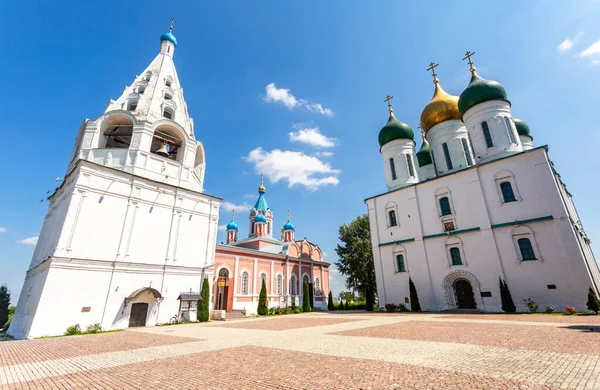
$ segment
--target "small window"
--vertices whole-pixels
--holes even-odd
[[[148,82],[149,81],[151,80],[152,74],[151,72],[147,72],[145,76],[144,80]]]
[[[143,94],[145,91],[146,87],[145,86],[142,86],[138,87],[138,92],[139,94]]]
[[[511,121],[509,117],[504,117],[504,119],[507,131],[510,141],[512,144],[516,144],[517,143],[511,123]]]
[[[168,78],[165,82],[166,86],[171,87],[172,83],[173,82],[169,79]]]
[[[485,137],[486,145],[489,148],[493,147],[493,142],[492,140],[490,131],[489,126],[487,122],[482,122],[481,124],[484,137]]]
[[[280,274],[278,275],[277,276],[277,294],[280,295],[282,294],[282,275]]]
[[[467,166],[471,166],[473,165],[473,161],[471,153],[467,143],[467,141],[465,138],[461,138],[461,142],[465,156],[467,164]]]
[[[392,177],[392,180],[396,180],[397,178],[397,177],[394,160],[395,159],[391,158],[389,160],[391,173]]]
[[[400,254],[396,256],[397,270],[397,272],[406,272],[406,270],[404,258],[403,254]]]
[[[547,285],[547,288],[550,289],[555,289],[557,288],[556,285],[552,284],[551,285]]]
[[[167,118],[168,119],[172,119],[172,113],[167,110],[164,110],[163,113],[163,117]]]
[[[389,225],[390,227],[394,227],[397,226],[397,221],[396,214],[394,210],[390,210],[388,214],[389,214]]]
[[[530,240],[527,238],[522,238],[518,240],[518,245],[521,253],[522,259],[523,261],[532,260],[536,260],[535,254]]]
[[[462,261],[459,248],[453,247],[455,248],[450,248],[450,254],[452,262],[452,265],[462,265]]]
[[[249,276],[248,272],[244,271],[242,274],[241,279],[241,294],[247,295],[248,293],[248,280]]]
[[[442,146],[444,155],[448,170],[452,170],[453,168],[452,162],[451,160],[449,151],[447,143],[443,143]]]
[[[415,177],[414,164],[413,166],[412,156],[408,154],[406,154],[406,160],[410,177]]]
[[[128,104],[128,111],[135,111],[137,109],[137,105],[138,101],[136,100],[132,101],[131,100]]]
[[[255,222],[252,222],[251,227],[251,232],[252,234],[256,234],[255,229]]]
[[[314,285],[314,295],[320,295],[320,282],[318,278],[315,278]]]
[[[444,216],[452,214],[448,197],[443,197],[439,199],[439,200],[441,215]]]
[[[295,275],[292,275],[290,279],[290,287],[291,295],[297,295],[296,286],[296,279]]]
[[[504,202],[515,202],[516,200],[512,187],[511,183],[509,182],[501,182],[500,187],[502,194]]]
[[[167,93],[165,93],[164,98],[166,100],[172,100],[172,95]]]

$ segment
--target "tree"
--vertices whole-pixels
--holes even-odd
[[[597,296],[592,287],[589,287],[588,293],[587,308],[597,314],[600,312],[600,301]]]
[[[421,309],[416,288],[411,278],[409,276],[409,289],[410,293],[411,311],[415,312],[419,312],[422,310]]]
[[[209,286],[209,282],[207,277],[205,277],[202,284],[201,294],[201,298],[198,304],[197,320],[200,322],[209,322],[209,301],[210,297]]]
[[[343,291],[339,293],[339,296],[340,300],[347,301],[355,301],[356,299],[356,298],[353,292],[349,291]]]
[[[359,292],[364,297],[367,302],[367,310],[373,310],[373,302],[375,301],[376,287],[376,281],[373,257],[370,238],[369,220],[367,214],[362,214],[348,224],[340,225],[339,232],[339,238],[341,245],[338,244],[335,250],[339,258],[335,264],[341,274],[346,277],[346,287]]]
[[[267,298],[266,284],[264,279],[263,278],[259,297],[259,301],[258,305],[257,312],[260,315],[268,315]]]
[[[0,288],[0,327],[3,327],[6,322],[8,321],[10,301],[10,292],[4,283]]]
[[[303,312],[310,312],[311,310],[310,302],[309,287],[308,283],[304,283],[303,292]]]
[[[345,303],[345,310],[349,310],[349,304],[347,300]]]
[[[332,293],[333,292],[329,291],[328,300],[328,310],[331,311],[335,309],[334,306]]]
[[[508,313],[512,313],[516,312],[516,307],[512,298],[511,294],[505,281],[503,281],[499,276],[500,291],[502,310]]]
[[[16,309],[16,306],[9,306],[8,311],[8,319],[4,326],[4,329],[8,329],[12,320],[14,313]]]

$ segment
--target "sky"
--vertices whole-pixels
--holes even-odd
[[[108,0],[101,2],[27,1],[0,3],[0,43],[3,53],[0,63],[4,91],[0,98],[0,133],[3,143],[0,159],[0,283],[7,283],[16,303],[49,203],[42,201],[58,184],[53,178],[64,175],[81,121],[100,117],[109,99],[117,99],[158,53],[160,35],[166,31],[173,16],[178,46],[174,58],[197,138],[205,144],[207,159],[205,193],[223,198],[219,224],[226,225],[235,206],[241,237],[248,236],[245,209],[255,202],[261,173],[265,173],[266,196],[277,224],[283,223],[290,208],[297,238],[306,238],[322,247],[327,262],[335,263],[339,226],[367,211],[363,199],[386,191],[383,164],[376,137],[388,118],[385,95],[392,94],[395,116],[416,130],[421,112],[433,93],[432,77],[425,69],[435,60],[441,85],[448,92],[458,96],[469,82],[469,67],[462,59],[466,50],[477,52],[473,59],[481,77],[500,81],[507,91],[514,116],[529,122],[535,146],[549,145],[549,155],[573,197],[597,257],[600,253],[600,224],[597,194],[600,190],[594,152],[585,149],[600,142],[597,114],[600,95],[600,1],[506,0],[500,8],[495,2],[309,1],[127,2]],[[344,287],[342,279],[332,266],[331,287],[336,296]],[[218,242],[225,241],[225,231],[219,231]]]

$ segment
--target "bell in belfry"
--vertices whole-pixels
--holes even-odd
[[[155,153],[164,157],[169,157],[168,149],[167,147],[167,143],[163,143],[161,146]]]

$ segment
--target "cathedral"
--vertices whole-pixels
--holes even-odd
[[[519,311],[527,311],[523,300],[530,298],[542,309],[553,305],[560,312],[568,305],[585,312],[588,287],[600,292],[600,272],[571,196],[549,157],[547,146],[534,147],[532,134],[526,122],[513,118],[506,90],[501,84],[478,75],[471,59],[474,53],[468,52],[465,58],[470,64],[471,81],[458,97],[443,91],[435,72],[436,64],[430,63],[434,85],[433,97],[420,116],[422,143],[417,153],[412,127],[396,118],[388,95],[389,119],[379,133],[380,152],[382,156],[387,192],[366,199],[380,307],[389,303],[410,305],[410,280],[414,283],[421,308],[428,311],[466,309],[488,312],[502,312],[500,281],[505,283]]]
[[[327,296],[329,292],[329,264],[323,261],[323,255],[320,248],[306,239],[295,240],[295,227],[291,221],[289,209],[287,220],[282,227],[280,240],[274,237],[273,221],[274,215],[265,198],[266,188],[262,182],[258,189],[258,197],[248,216],[248,238],[238,239],[238,226],[233,215],[230,223],[226,226],[227,238],[226,244],[217,245],[215,257],[215,279],[212,304],[215,309],[229,312],[241,310],[247,314],[256,313],[262,282],[265,282],[269,307],[275,307],[293,305],[302,306],[304,291],[304,284],[308,285],[310,306],[314,309],[327,310]]]

